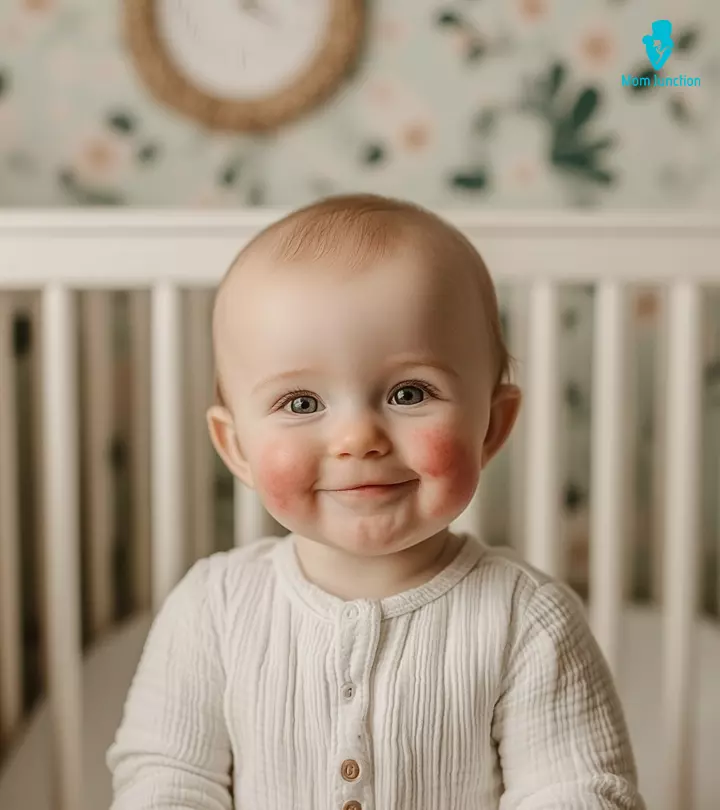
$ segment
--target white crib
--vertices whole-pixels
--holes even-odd
[[[243,243],[282,212],[253,210],[229,213],[110,211],[4,213],[0,218],[0,740],[7,744],[0,772],[0,810],[97,810],[110,804],[110,784],[104,761],[152,615],[193,559],[212,551],[212,457],[202,415],[213,390],[209,343],[210,291]],[[720,285],[720,223],[702,216],[574,214],[532,215],[449,212],[445,215],[478,244],[498,284],[510,290],[510,350],[523,361],[524,414],[505,453],[509,470],[513,540],[538,567],[563,578],[565,559],[558,537],[558,447],[564,433],[559,422],[557,298],[563,284],[596,284],[594,325],[590,579],[590,620],[618,681],[627,712],[649,810],[716,810],[720,799],[720,624],[698,611],[699,545],[701,312],[703,287]],[[655,606],[633,604],[626,596],[626,566],[632,531],[625,480],[633,460],[626,444],[628,398],[622,393],[633,368],[628,350],[627,304],[637,284],[658,284],[664,289],[665,372],[658,402],[665,425],[658,478],[662,489],[662,560]],[[21,625],[18,420],[12,340],[13,309],[23,300],[42,328],[37,370],[43,393],[37,405],[38,462],[42,472],[42,565],[37,586],[42,598],[46,698],[28,715],[23,714]],[[106,459],[111,432],[109,296],[110,290],[130,290],[131,356],[136,377],[148,383],[132,387],[132,412],[133,560],[134,616],[121,625],[113,624],[112,491]],[[235,485],[234,540],[240,545],[276,529],[252,493]],[[87,599],[92,644],[84,652],[81,640],[80,535],[80,459],[88,467],[86,525],[89,534]],[[482,534],[485,490],[483,485],[455,528]],[[77,418],[81,397],[87,409],[82,443]],[[76,344],[78,322],[93,338]],[[86,370],[84,387],[78,387],[79,360]],[[91,291],[77,306],[76,290]]]

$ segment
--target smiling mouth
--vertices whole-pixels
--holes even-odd
[[[334,495],[346,496],[350,498],[380,498],[398,494],[414,484],[416,480],[411,480],[395,484],[385,485],[368,485],[340,490],[330,490]]]

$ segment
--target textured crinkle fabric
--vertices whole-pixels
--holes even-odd
[[[196,563],[168,598],[154,621],[126,703],[122,724],[106,758],[113,775],[114,810],[274,810],[354,807],[360,810],[645,810],[636,786],[636,770],[622,709],[606,663],[588,627],[581,603],[567,587],[549,579],[506,550],[487,547],[468,535],[455,559],[429,583],[385,599],[345,602],[319,589],[303,576],[292,537],[264,539],[249,547],[215,555]]]

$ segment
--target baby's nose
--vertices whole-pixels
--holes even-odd
[[[390,451],[391,441],[386,430],[379,422],[378,418],[370,414],[363,414],[355,416],[344,421],[337,427],[330,444],[330,454],[337,456],[348,455],[358,457],[364,457],[372,454],[383,455]]]

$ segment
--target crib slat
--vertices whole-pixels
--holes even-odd
[[[133,552],[132,583],[133,601],[136,608],[145,610],[151,606],[151,466],[150,462],[151,432],[150,396],[151,376],[150,300],[145,292],[131,291],[129,295],[129,351],[132,373],[130,461],[132,488],[132,542]]]
[[[669,324],[669,288],[664,284],[657,292],[657,310],[652,338],[655,342],[653,419],[656,426],[653,451],[652,485],[652,513],[651,598],[661,604],[664,599],[664,589],[665,549],[662,540],[666,535],[666,500],[665,496],[667,481],[667,435],[663,428],[667,420],[667,411],[666,390],[668,373],[670,329]]]
[[[79,558],[79,473],[77,371],[75,339],[75,309],[73,295],[66,287],[54,284],[44,289],[42,295],[42,422],[43,426],[45,527],[45,570],[48,683],[50,705],[53,722],[53,751],[58,794],[54,806],[64,810],[76,810],[82,806],[81,713],[81,639]]]
[[[113,519],[114,483],[110,457],[113,435],[113,385],[112,302],[110,293],[89,291],[82,298],[81,314],[84,328],[83,350],[85,370],[83,377],[87,436],[85,447],[85,461],[87,473],[87,518],[89,589],[90,599],[89,610],[90,628],[93,638],[97,638],[112,622],[115,597],[115,581],[113,573]]]
[[[183,575],[185,566],[183,477],[182,396],[181,363],[180,359],[181,343],[180,321],[181,299],[179,288],[171,284],[163,283],[153,287],[151,328],[152,342],[152,565],[152,591],[153,605],[156,611]]]
[[[6,743],[16,728],[22,713],[22,680],[23,660],[21,635],[20,546],[19,507],[16,387],[15,361],[13,342],[13,296],[0,293],[0,651],[0,745]]]
[[[559,411],[557,289],[555,285],[545,280],[532,285],[530,292],[528,334],[526,433],[527,438],[525,550],[528,561],[551,576],[561,577],[563,573],[559,546],[558,489],[558,432],[557,415]]]
[[[664,603],[665,618],[664,691],[663,711],[666,719],[667,793],[672,807],[681,810],[692,806],[693,723],[696,665],[695,654],[695,620],[699,596],[698,565],[700,551],[698,494],[700,489],[699,465],[701,400],[700,337],[701,306],[699,288],[688,282],[678,282],[669,289],[669,340],[665,430],[667,461],[666,465]]]
[[[192,507],[190,547],[193,560],[205,557],[213,552],[215,546],[214,529],[214,483],[212,446],[209,439],[205,414],[212,401],[214,379],[212,363],[211,326],[211,310],[214,298],[213,293],[203,290],[188,292],[187,348],[191,373],[187,375],[188,395],[188,434],[191,438],[192,466],[188,482],[191,489],[189,501]]]
[[[591,524],[590,569],[591,623],[613,673],[617,673],[624,577],[623,511],[624,467],[622,459],[625,417],[623,406],[624,362],[625,342],[623,295],[620,286],[613,282],[599,283],[596,293],[593,368],[593,393],[591,437]]]

